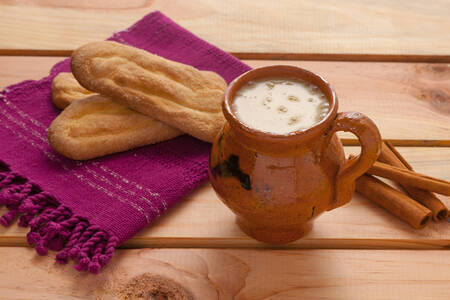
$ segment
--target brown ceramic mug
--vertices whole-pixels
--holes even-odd
[[[260,241],[273,244],[281,244],[291,242],[304,236],[311,229],[313,219],[324,211],[333,209],[349,202],[355,189],[355,180],[369,169],[379,155],[381,143],[381,137],[375,124],[366,116],[357,112],[337,113],[338,103],[336,94],[327,81],[315,73],[294,66],[277,65],[254,69],[243,74],[230,83],[224,95],[223,110],[227,122],[216,138],[211,151],[209,165],[209,172],[211,183],[221,200],[237,215],[236,222],[245,233]],[[232,109],[232,104],[236,92],[249,81],[273,77],[299,79],[313,84],[320,88],[329,102],[329,110],[325,118],[310,128],[283,135],[270,134],[253,129],[245,125],[237,118]],[[357,136],[361,145],[361,154],[350,160],[346,160],[342,144],[334,133],[338,131],[349,131]]]

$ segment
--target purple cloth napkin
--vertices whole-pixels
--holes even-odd
[[[110,260],[116,247],[153,222],[192,190],[207,179],[207,170],[210,145],[185,135],[165,142],[85,162],[72,161],[55,153],[48,144],[46,130],[59,112],[51,103],[51,81],[58,73],[70,71],[69,58],[53,66],[49,76],[37,81],[27,81],[7,87],[0,94],[0,205],[4,205],[10,210],[0,218],[0,223],[6,226],[18,218],[20,226],[31,227],[26,240],[42,255],[46,254],[48,249],[58,251],[56,260],[64,264],[70,259],[76,260],[76,270],[87,270],[95,274]],[[209,44],[184,29],[159,12],[153,12],[129,28],[113,35],[110,40],[138,47],[172,60],[191,65],[202,70],[210,70],[218,73],[228,82],[250,68],[232,56]]]

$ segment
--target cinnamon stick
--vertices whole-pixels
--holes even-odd
[[[418,173],[412,171],[404,168],[395,167],[385,163],[379,162],[375,162],[371,168],[367,172],[368,174],[375,175],[385,178],[390,179],[400,184],[405,185],[411,186],[445,195],[450,195],[450,182],[425,175]]]
[[[432,211],[432,216],[435,221],[443,221],[447,219],[449,212],[446,206],[432,193],[426,190],[421,189],[404,184],[400,185],[405,189],[409,196],[419,202]],[[412,168],[390,142],[385,141],[382,143],[381,152],[378,160],[396,167],[412,170]]]
[[[372,201],[376,203],[390,212],[417,229],[420,229],[426,226],[431,220],[432,216],[432,212],[428,209],[406,195],[388,185],[376,178],[370,175],[363,175],[356,180],[356,191]]]

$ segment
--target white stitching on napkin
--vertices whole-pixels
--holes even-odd
[[[7,100],[6,96],[0,93],[0,97],[4,103],[19,114],[24,120],[28,120],[36,126],[46,130],[47,131],[48,129],[45,125],[30,116],[26,113],[20,109],[14,104]],[[130,183],[140,190],[144,190],[142,186],[136,183],[113,171],[97,162],[91,164],[96,166],[100,166],[100,169],[113,177],[117,179],[117,177],[121,178],[124,183],[130,184]],[[40,133],[30,128],[30,129],[22,122],[18,121],[24,125],[16,124],[27,130],[30,130],[31,130],[32,134],[47,144],[48,144],[48,139],[43,137]],[[161,213],[159,209],[156,212],[153,205],[149,199],[145,197],[140,196],[141,200],[143,200],[150,205],[155,212],[160,216]],[[147,188],[144,189],[153,197],[159,197],[160,195],[151,191]],[[128,190],[117,184],[117,186],[112,185],[118,190],[123,192]],[[167,205],[166,201],[162,198],[162,202],[165,210],[167,210]],[[88,167],[83,164],[84,169]],[[6,88],[4,91],[5,92],[9,91]],[[93,173],[97,171],[92,170]]]
[[[138,211],[143,214],[146,219],[146,222],[149,223],[150,219],[147,213],[138,205],[112,192],[107,189],[89,181],[85,176],[76,172],[72,170],[72,174],[82,182],[86,182],[90,186],[98,190],[103,192],[113,199],[116,199],[125,204],[128,204]],[[23,135],[9,126],[4,122],[0,118],[0,123],[3,123],[4,126],[27,143],[40,150],[51,160],[60,164],[65,170],[70,170],[58,157],[53,154],[49,152],[40,144],[35,144],[30,138]],[[0,108],[0,112],[10,121],[23,128],[26,132],[30,131],[35,132],[35,136],[42,140],[42,136],[34,130],[29,128],[22,122],[18,120],[11,115],[6,111]],[[36,136],[36,132],[39,135]],[[46,141],[46,139],[43,140]]]
[[[88,167],[87,166],[83,166],[83,168],[95,178],[117,189],[122,191],[124,193],[132,196],[136,196],[136,193],[130,190],[124,190],[120,185],[113,183],[110,181],[105,177],[101,175],[96,174],[96,172]],[[158,218],[161,214],[161,212],[158,208],[153,205],[153,203],[146,198],[141,196],[138,196],[140,199],[147,203],[150,207],[158,216]]]
[[[123,181],[124,183],[133,185],[138,189],[142,191],[145,191],[155,198],[160,196],[160,194],[158,193],[152,192],[150,189],[146,188],[139,184],[126,178],[110,169],[106,166],[102,165],[98,162],[92,162],[93,165],[98,166],[104,171],[108,173],[112,176]],[[165,199],[161,199],[165,210],[168,208],[167,203]]]

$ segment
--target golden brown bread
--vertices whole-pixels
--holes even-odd
[[[68,105],[74,101],[94,94],[94,93],[82,87],[77,81],[71,73],[66,72],[62,72],[55,77],[52,82],[52,98],[53,102],[57,107],[61,109],[65,109]]]
[[[93,95],[86,98],[77,100],[70,104],[52,123],[48,131],[48,137],[51,147],[58,153],[75,160],[84,160],[119,152],[173,138],[181,134],[180,131],[161,122],[134,111],[101,95]]]
[[[74,76],[83,87],[109,97],[135,110],[152,117],[202,140],[211,142],[222,127],[225,121],[221,108],[222,99],[226,85],[225,81],[215,73],[207,71],[200,71],[193,67],[165,59],[142,50],[114,42],[107,41],[90,43],[75,50],[72,55],[71,66]]]

